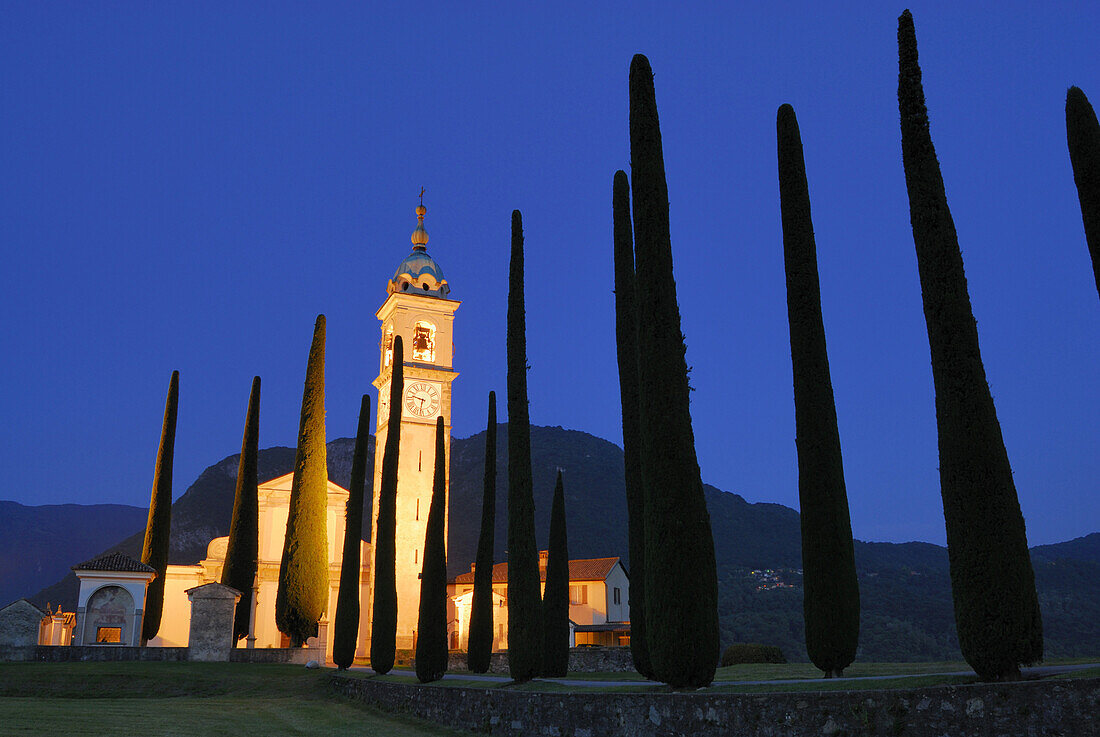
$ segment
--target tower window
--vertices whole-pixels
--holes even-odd
[[[419,521],[419,509],[420,505],[419,503],[419,499],[416,499],[415,519]]]
[[[413,346],[412,356],[413,360],[418,361],[434,362],[434,350],[436,327],[428,321],[417,321],[414,328],[412,344]]]
[[[418,561],[418,549],[414,549],[414,564],[419,562]]]
[[[422,284],[422,288],[426,291],[429,291],[429,286],[427,282],[423,282]]]
[[[384,351],[384,367],[391,365],[393,354],[393,335],[394,333],[392,323],[386,327],[383,339]]]

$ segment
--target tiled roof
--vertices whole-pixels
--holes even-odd
[[[107,571],[128,572],[155,572],[154,568],[119,552],[114,552],[84,562],[73,567],[73,570]]]
[[[584,625],[574,624],[574,632],[630,632],[630,624],[628,620],[627,622],[622,622]]]
[[[619,561],[619,557],[569,560],[569,581],[604,581],[612,569]],[[492,579],[493,584],[508,582],[507,571],[508,565],[506,561],[494,565]],[[457,576],[452,582],[459,584],[472,584],[474,580],[474,573],[470,571]],[[540,580],[545,580],[546,572],[544,567],[540,571]]]

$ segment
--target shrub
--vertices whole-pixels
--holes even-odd
[[[720,661],[721,667],[743,664],[785,664],[787,661],[779,647],[771,645],[752,643],[733,643],[723,651]]]

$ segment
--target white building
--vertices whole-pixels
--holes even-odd
[[[629,616],[628,595],[629,579],[619,557],[569,560],[569,573],[571,646],[592,645],[616,646],[629,644]],[[460,574],[447,585],[454,609],[449,635],[452,649],[466,649],[468,644],[470,615],[473,595],[474,565],[469,572]],[[508,563],[494,564],[492,575],[494,650],[507,649],[507,624],[508,620],[507,597]],[[540,550],[540,588],[545,588],[547,553]]]
[[[258,488],[259,516],[259,540],[253,642],[239,641],[238,647],[252,646],[260,648],[288,647],[288,638],[277,629],[275,622],[275,601],[293,478],[292,472],[261,484]],[[166,572],[164,609],[158,635],[147,644],[153,646],[187,646],[190,621],[190,606],[186,590],[220,580],[229,537],[218,537],[209,543],[206,558],[196,565],[169,565]],[[327,610],[319,625],[318,636],[306,644],[324,650],[327,660],[331,660],[332,638],[328,636],[328,627],[335,613],[341,567],[348,491],[329,480],[326,522],[329,557],[329,596]],[[360,589],[361,610],[358,655],[369,652],[369,595],[370,567],[373,557],[369,543],[361,542]]]

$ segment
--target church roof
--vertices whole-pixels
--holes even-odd
[[[620,557],[569,560],[569,582],[580,581],[604,581],[616,564],[620,561]],[[507,575],[508,563],[504,562],[493,565],[492,583],[506,583],[508,579]],[[452,582],[457,584],[472,584],[474,580],[474,572],[470,571],[459,575]],[[540,567],[540,580],[545,580],[546,572],[545,567]]]
[[[418,223],[411,237],[413,250],[397,267],[388,285],[387,291],[392,294],[399,293],[422,295],[445,298],[450,293],[450,288],[439,265],[427,252],[428,235],[423,225],[426,208],[422,203],[416,208]]]
[[[398,266],[391,281],[396,281],[403,275],[409,277],[412,281],[417,282],[424,276],[430,276],[437,282],[445,282],[443,271],[431,256],[424,250],[414,249]]]
[[[106,571],[127,572],[155,572],[154,568],[120,552],[114,552],[94,558],[72,567],[72,570]]]
[[[265,492],[276,491],[283,491],[288,492],[292,490],[294,473],[290,472],[257,484],[258,489]],[[336,493],[346,495],[350,492],[330,479],[327,482],[327,490],[329,494]]]

